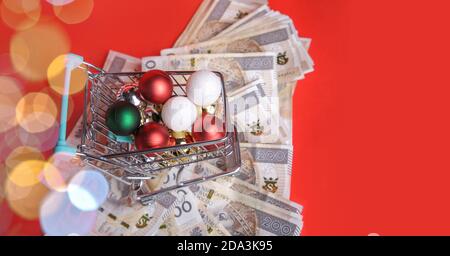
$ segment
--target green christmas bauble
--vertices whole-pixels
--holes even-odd
[[[127,136],[133,133],[139,128],[141,120],[141,116],[138,108],[130,103],[123,101],[119,101],[110,106],[106,114],[106,124],[110,131],[117,135],[122,136]]]

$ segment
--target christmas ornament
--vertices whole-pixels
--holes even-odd
[[[153,121],[152,114],[151,112],[147,112],[146,110],[142,110],[141,108],[140,112],[141,116],[141,126]]]
[[[190,130],[192,125],[195,121],[197,117],[197,109],[195,105],[186,97],[178,96],[179,97],[174,97],[170,99],[164,104],[161,115],[164,123],[171,129],[176,132],[186,131]]]
[[[141,116],[138,108],[130,103],[123,101],[119,101],[110,106],[106,113],[106,125],[111,131],[117,135],[122,136],[127,136],[132,134],[140,125],[141,120]]]
[[[172,131],[174,132],[171,132],[172,137],[176,139],[184,139],[186,137],[187,133],[184,131],[178,132]]]
[[[176,139],[176,143],[177,145],[181,145],[190,144],[194,142],[194,141],[191,135],[187,134],[186,134],[184,138],[180,138]]]
[[[195,142],[200,142],[216,140],[221,139],[225,137],[225,124],[222,120],[215,116],[210,114],[204,113],[201,117],[197,119],[193,125],[192,130],[192,136]],[[210,149],[215,148],[214,146],[209,146],[205,147],[210,150]]]
[[[152,103],[157,104],[163,104],[172,96],[173,88],[173,84],[171,79],[169,75],[163,71],[157,70],[151,70],[144,74],[142,78],[140,79],[139,84],[138,91],[141,96],[146,100]]]
[[[137,149],[141,151],[150,149],[166,147],[169,143],[169,132],[167,128],[161,124],[154,122],[152,122],[140,127],[135,136],[135,144]]]
[[[192,74],[187,83],[186,90],[187,97],[195,104],[198,106],[206,107],[212,104],[218,100],[222,92],[222,82],[218,75],[210,71],[205,70],[201,70],[196,72]]]
[[[119,99],[130,103],[137,107],[141,110],[145,110],[147,107],[147,102],[142,99],[137,92],[137,88],[136,85],[132,84],[133,85],[128,85],[123,87],[120,92]]]

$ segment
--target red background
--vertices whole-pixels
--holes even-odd
[[[448,1],[328,0],[270,0],[270,7],[292,17],[302,35],[313,38],[311,53],[316,63],[316,71],[300,82],[294,97],[294,124],[295,154],[292,199],[304,205],[304,235],[367,235],[374,232],[383,235],[450,235],[450,207],[448,203],[450,192],[450,153],[449,90],[448,62],[450,55]],[[201,0],[177,0],[155,1],[142,0],[120,1],[96,0],[93,13],[86,22],[76,25],[64,25],[71,38],[73,52],[83,55],[89,62],[102,66],[109,48],[136,56],[157,55],[160,49],[170,47],[187,24]],[[15,222],[8,234],[40,234],[37,222],[25,222],[15,217]],[[0,29],[0,53],[8,52],[10,39],[13,31],[1,24]],[[27,84],[27,91],[42,90],[46,83]],[[70,121],[71,128],[82,110],[77,108]],[[44,3],[46,13],[52,15],[50,6]],[[81,103],[81,95],[75,95],[74,100]]]

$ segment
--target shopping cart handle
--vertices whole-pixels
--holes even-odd
[[[59,136],[57,144],[54,152],[60,152],[75,153],[77,149],[67,144],[66,139],[67,124],[68,112],[68,105],[70,88],[71,74],[72,70],[79,66],[84,62],[83,57],[75,54],[70,53],[66,55],[65,66],[64,90],[62,95],[61,112],[60,119]]]

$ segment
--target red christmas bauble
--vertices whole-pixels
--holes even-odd
[[[169,143],[169,137],[170,135],[168,129],[164,126],[158,123],[154,122],[150,122],[140,127],[135,136],[135,144],[137,149],[141,151],[145,150],[158,148],[167,147]]]
[[[145,73],[139,82],[138,91],[142,98],[152,103],[157,104],[163,104],[172,97],[173,87],[174,87],[172,81],[170,77],[166,72],[159,70],[152,70]]]
[[[215,116],[207,113],[203,113],[201,117],[197,119],[193,125],[192,130],[192,134],[194,142],[202,142],[216,140],[224,138],[226,133],[225,124],[222,120]],[[215,146],[211,145],[205,147],[209,150],[215,149]]]

